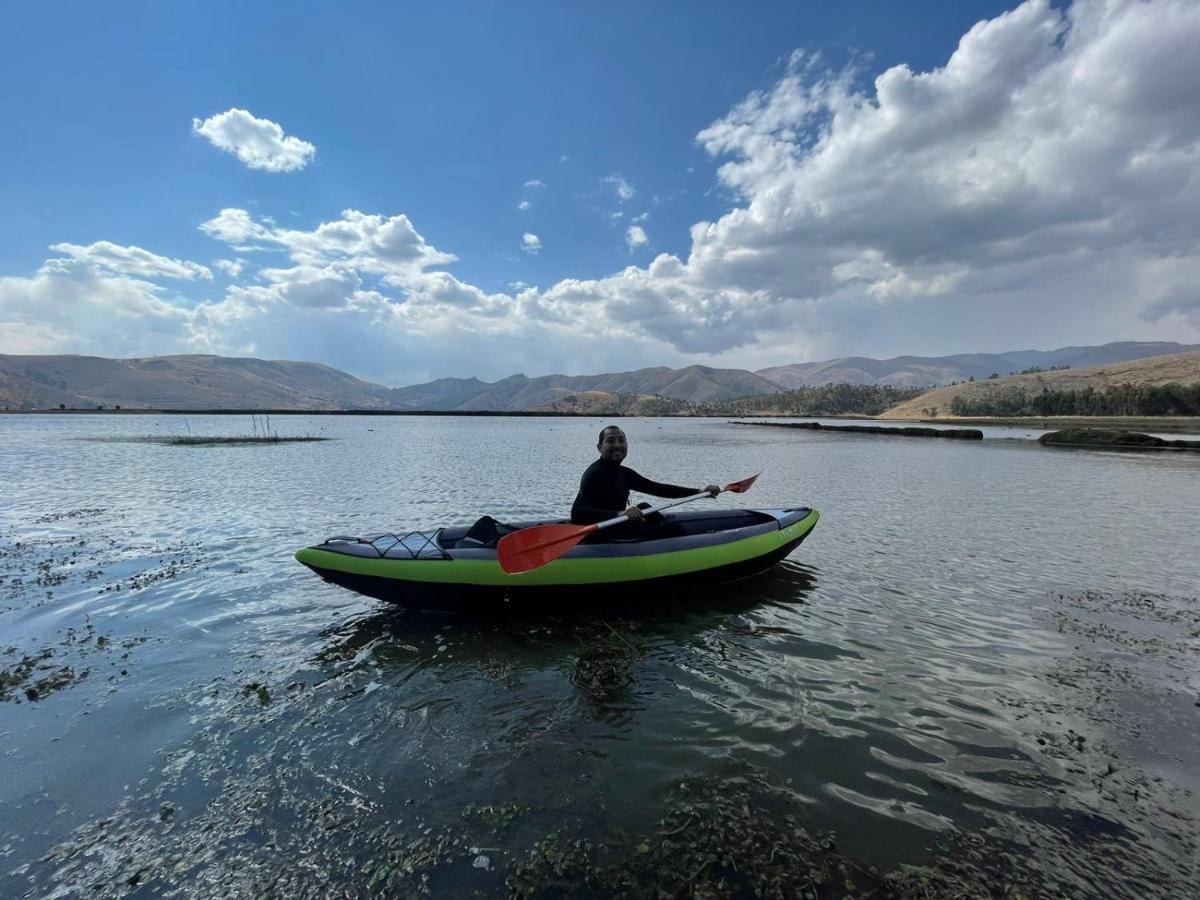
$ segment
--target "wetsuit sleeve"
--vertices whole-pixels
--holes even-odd
[[[703,492],[699,489],[661,483],[645,478],[635,471],[627,469],[628,486],[633,490],[653,496],[672,499],[684,497]]]

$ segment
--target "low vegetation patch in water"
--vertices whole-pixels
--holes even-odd
[[[1200,441],[1178,440],[1165,439],[1143,433],[1123,430],[1100,430],[1088,428],[1073,428],[1047,433],[1038,438],[1038,442],[1044,446],[1053,446],[1125,449],[1135,450],[1180,449],[1200,450]]]

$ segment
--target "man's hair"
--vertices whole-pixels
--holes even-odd
[[[605,431],[616,429],[615,430],[619,431],[623,430],[619,426],[613,425],[608,425],[600,430],[598,440],[598,444],[603,443]]]

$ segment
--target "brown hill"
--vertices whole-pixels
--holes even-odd
[[[126,359],[111,359],[83,356],[0,356],[0,405],[16,408],[44,408],[62,405],[75,408],[107,407],[177,409],[221,408],[228,409],[388,409],[391,391],[326,366],[314,363],[234,358],[206,355],[187,355]]]
[[[1200,384],[1200,350],[1185,353],[1072,369],[1025,374],[1004,378],[979,380],[933,390],[883,413],[879,418],[892,419],[918,419],[950,415],[951,404],[956,397],[977,400],[1010,386],[1017,386],[1032,390],[1077,390],[1089,387],[1099,390],[1124,384],[1159,386],[1171,383]]]
[[[611,395],[632,395],[662,397],[690,402],[709,402],[779,392],[779,385],[745,370],[723,369],[694,365],[680,369],[655,367],[625,372],[575,376],[557,374],[530,378],[520,373],[493,383],[486,383],[471,379],[449,379],[393,390],[391,402],[398,408],[448,410],[544,410],[570,396],[600,392]]]
[[[691,406],[685,401],[650,395],[620,394],[601,391],[581,391],[532,408],[532,412],[551,412],[589,415],[656,416],[680,414],[688,410]]]
[[[1005,376],[1036,367],[1044,370],[1064,366],[1079,368],[1200,350],[1200,346],[1166,342],[1139,342],[1125,341],[1096,346],[1070,346],[1048,351],[1027,350],[998,353],[972,353],[938,357],[902,356],[883,360],[864,357],[845,357],[819,362],[790,364],[759,370],[758,374],[788,389],[829,384],[887,385],[909,387],[931,387],[974,378],[983,379],[994,373]]]

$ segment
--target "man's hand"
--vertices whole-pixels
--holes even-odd
[[[709,484],[702,490],[705,492],[710,494],[714,498],[721,492],[721,488],[717,485],[713,484]]]
[[[641,509],[637,505],[632,505],[624,512],[632,522],[640,523],[644,522],[645,518]]]

